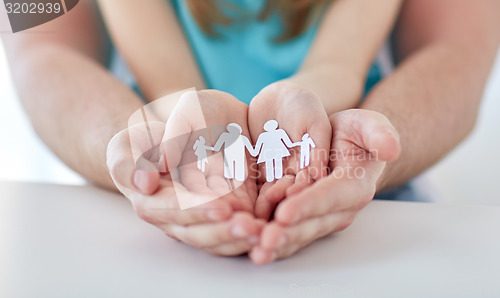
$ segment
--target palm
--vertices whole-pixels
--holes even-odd
[[[398,138],[393,127],[387,119],[381,114],[365,110],[356,109],[339,112],[331,118],[332,126],[335,128],[332,140],[332,147],[330,159],[330,169],[334,172],[336,168],[344,175],[350,175],[356,178],[366,178],[361,176],[368,175],[373,176],[376,182],[385,165],[385,161],[394,159],[397,155],[399,151]]]
[[[163,142],[163,155],[170,173],[165,178],[171,180],[169,186],[174,188],[178,196],[178,200],[182,203],[181,195],[190,200],[199,199],[186,204],[190,206],[195,206],[218,198],[222,198],[228,201],[234,210],[253,211],[254,202],[257,196],[257,188],[252,174],[243,183],[233,179],[224,178],[224,159],[223,152],[213,153],[208,148],[213,146],[216,142],[218,137],[224,132],[227,123],[240,123],[243,128],[243,134],[248,134],[246,122],[242,123],[246,118],[246,106],[228,94],[213,90],[207,90],[184,96],[179,102],[167,122]],[[200,140],[201,136],[203,141],[196,146],[206,146],[206,163],[201,171],[196,155],[195,143]],[[246,172],[250,172],[251,161],[248,161]],[[199,196],[191,196],[195,193]],[[200,150],[205,151],[205,147]]]
[[[285,87],[279,87],[269,86],[264,89],[252,100],[249,111],[249,126],[252,137],[255,141],[263,131],[264,122],[272,119],[277,120],[280,128],[286,131],[292,142],[299,142],[305,133],[309,134],[317,147],[312,148],[310,166],[302,169],[300,165],[300,147],[288,148],[291,155],[283,160],[283,167],[284,177],[276,181],[266,182],[265,165],[259,165],[259,180],[260,190],[256,205],[256,215],[262,218],[269,219],[276,206],[286,195],[299,190],[326,175],[326,170],[331,139],[331,127],[324,108],[318,97],[306,90],[292,85],[285,85]]]
[[[273,221],[265,226],[261,234],[261,241],[252,251],[250,255],[254,262],[261,264],[267,263],[279,258],[288,257],[317,239],[334,232],[340,231],[349,226],[358,212],[373,198],[378,180],[385,166],[386,162],[395,160],[398,156],[400,151],[398,134],[388,119],[376,112],[365,110],[347,110],[330,116],[331,125],[333,129],[333,136],[331,144],[331,172],[329,176],[323,178],[301,191],[289,196],[279,204],[275,212]]]

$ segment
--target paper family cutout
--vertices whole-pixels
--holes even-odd
[[[206,145],[205,140],[201,135],[195,143],[193,147],[194,153],[197,157],[197,167],[204,173],[208,162],[207,150],[218,152],[224,147],[224,177],[228,179],[234,179],[238,181],[245,181],[245,147],[251,155],[258,158],[257,163],[265,163],[266,180],[270,182],[283,177],[283,158],[291,155],[288,148],[300,146],[300,168],[302,169],[310,165],[310,154],[311,148],[317,147],[308,133],[304,134],[300,142],[293,143],[287,134],[283,129],[278,129],[278,122],[275,120],[269,120],[264,125],[265,132],[261,133],[258,138],[254,149],[248,138],[241,134],[243,129],[237,124],[233,123],[226,126],[227,132],[222,133],[216,143],[213,147]]]

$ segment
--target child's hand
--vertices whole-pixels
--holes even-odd
[[[280,128],[285,130],[293,142],[301,141],[303,134],[308,133],[316,145],[311,151],[311,161],[309,167],[300,170],[300,147],[289,148],[291,155],[285,159],[283,164],[284,174],[283,178],[273,182],[266,182],[265,175],[265,170],[261,164],[259,180],[262,184],[255,208],[256,216],[267,220],[275,209],[277,204],[287,196],[297,192],[314,181],[319,179],[327,174],[328,159],[331,140],[331,126],[322,103],[315,94],[289,81],[281,81],[265,87],[251,102],[249,110],[249,127],[253,140],[257,140],[259,134],[263,132],[263,126],[265,122],[272,119],[277,120]]]
[[[399,136],[395,129],[386,117],[379,113],[367,110],[347,110],[330,116],[330,121],[333,128],[332,151],[330,166],[332,173],[328,176],[319,180],[313,185],[289,197],[279,204],[275,213],[275,220],[267,225],[262,231],[260,244],[252,250],[250,257],[256,264],[265,264],[277,259],[287,257],[319,238],[344,229],[350,225],[358,211],[370,202],[376,192],[376,184],[385,166],[386,162],[395,160],[400,154]]]
[[[226,181],[222,175],[222,165],[221,154],[210,157],[204,173],[197,169],[193,149],[193,142],[201,135],[206,135],[207,145],[210,146],[209,127],[214,136],[218,135],[215,130],[230,122],[240,123],[244,134],[248,135],[246,120],[247,107],[226,93],[214,91],[202,91],[197,93],[198,97],[191,95],[183,96],[172,113],[165,128],[165,123],[157,122],[149,122],[147,128],[145,124],[129,128],[116,135],[110,142],[107,153],[108,166],[114,181],[118,188],[132,203],[139,216],[146,221],[160,228],[169,236],[214,254],[225,255],[235,255],[247,252],[256,241],[265,222],[253,217],[253,208],[257,193],[255,179],[248,178],[246,182]],[[180,211],[179,198],[184,200],[205,202],[214,198],[218,198],[202,205]],[[158,161],[167,162],[168,174],[160,176],[158,165]],[[203,117],[196,117],[196,106],[203,112]],[[158,146],[151,148],[151,142],[162,145],[162,150]],[[134,156],[138,155],[142,156],[136,162]],[[168,138],[175,137],[173,141]]]

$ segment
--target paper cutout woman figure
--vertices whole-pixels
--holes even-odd
[[[314,142],[310,137],[308,133],[305,133],[302,138],[302,140],[303,141],[294,143],[295,146],[300,146],[301,150],[300,163],[300,169],[302,169],[305,167],[309,166],[310,162],[310,154],[311,148],[315,148],[316,146]]]
[[[259,155],[257,163],[265,162],[266,174],[266,181],[271,182],[275,179],[279,179],[283,177],[283,163],[282,159],[285,157],[290,156],[289,148],[294,146],[289,137],[283,129],[278,129],[278,122],[275,120],[269,120],[264,125],[264,132],[259,135],[254,152],[253,156]]]
[[[218,152],[224,144],[224,177],[228,179],[234,179],[241,182],[245,180],[245,146],[253,156],[254,150],[248,138],[242,135],[242,129],[237,123],[232,123],[226,126],[228,131],[221,134],[214,147],[213,150]]]
[[[207,154],[207,150],[212,150],[213,148],[205,144],[205,140],[203,136],[200,136],[198,140],[195,142],[193,147],[194,153],[197,157],[198,158],[197,163],[197,167],[203,172],[205,172],[206,165],[208,162]]]

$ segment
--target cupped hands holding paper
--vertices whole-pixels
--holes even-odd
[[[247,178],[242,182],[224,177],[223,153],[207,154],[204,172],[198,168],[195,152],[204,149],[202,139],[207,143],[212,142],[227,126],[221,124],[237,122],[242,124],[242,134],[249,136],[246,123],[247,106],[227,93],[211,90],[196,92],[188,92],[183,94],[173,107],[166,122],[150,119],[146,122],[137,124],[117,134],[109,143],[107,154],[108,166],[114,181],[119,189],[132,203],[139,216],[144,220],[158,227],[168,235],[185,243],[217,255],[237,255],[247,252],[257,243],[264,221],[255,219],[253,209],[257,194],[257,186],[251,173],[251,159],[244,168]]]
[[[387,162],[398,157],[399,146],[397,133],[388,119],[376,112],[361,110],[349,110],[328,116],[316,95],[295,85],[286,83],[268,86],[259,93],[248,107],[229,94],[213,90],[183,93],[165,121],[150,121],[138,127],[133,126],[115,136],[108,145],[108,166],[118,188],[129,198],[140,217],[162,229],[166,234],[185,243],[217,255],[236,255],[248,252],[255,263],[264,264],[288,256],[317,239],[348,226],[358,211],[373,197],[376,182]],[[353,167],[364,174],[352,178],[345,171]],[[339,154],[355,159],[339,159]]]

